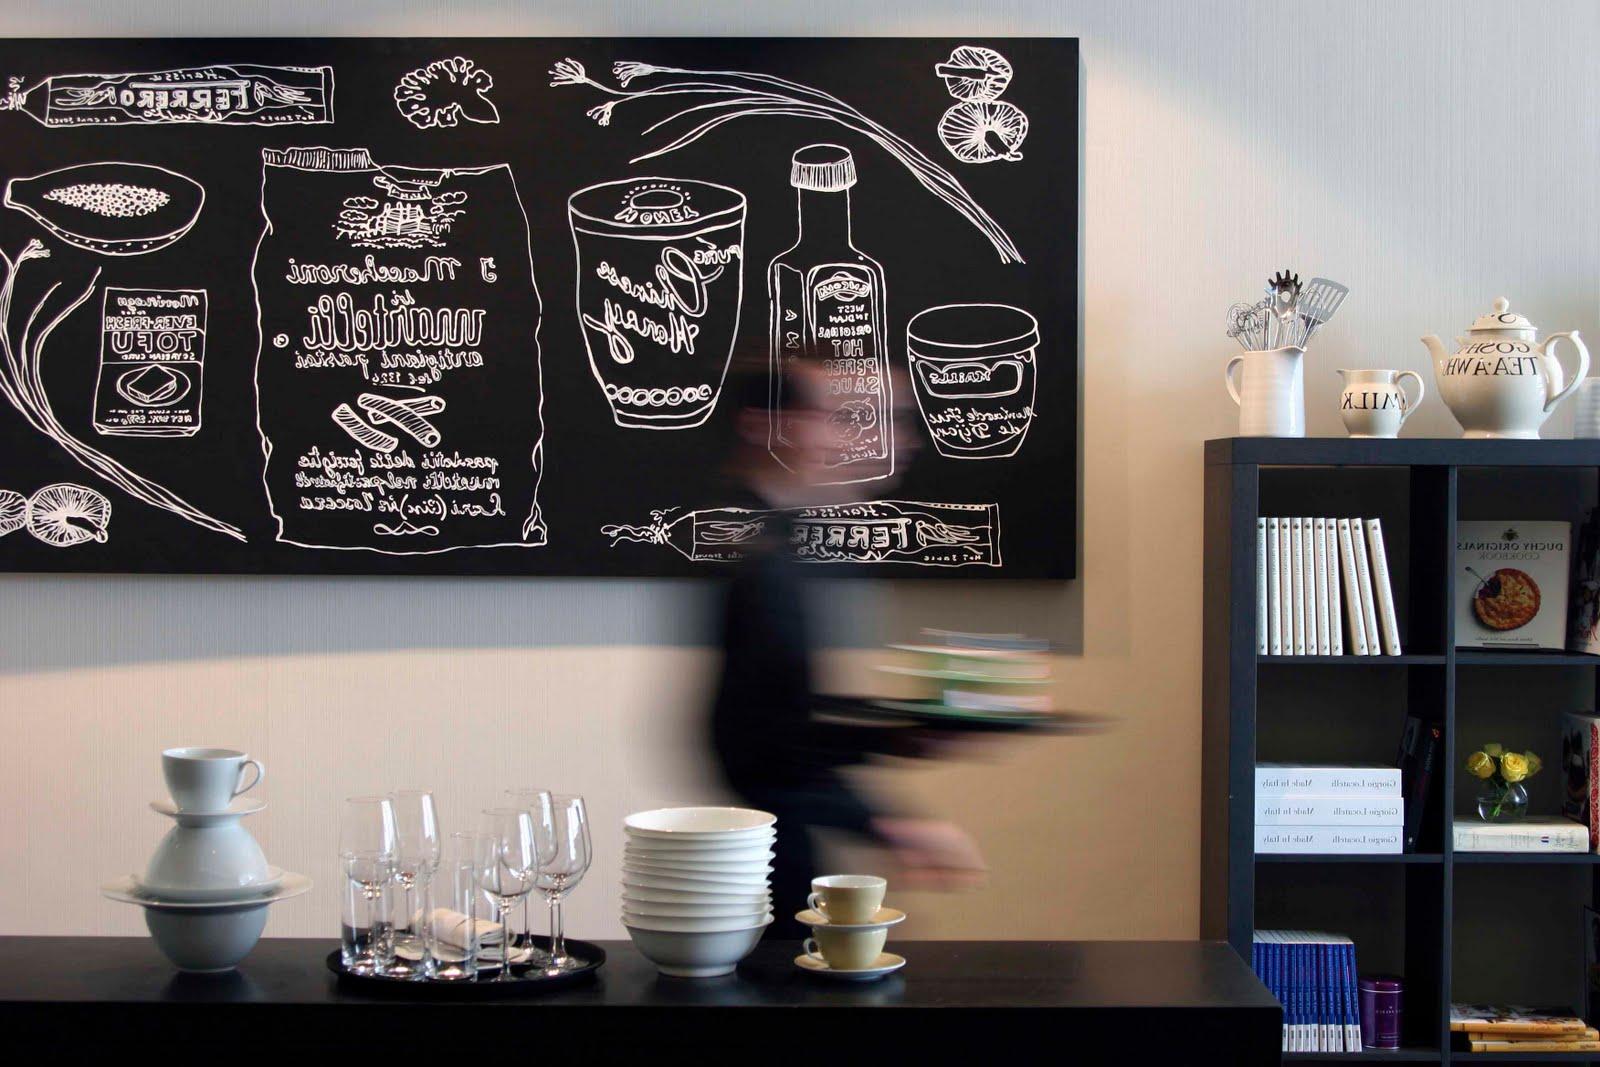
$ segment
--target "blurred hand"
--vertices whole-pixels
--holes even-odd
[[[983,884],[987,868],[977,844],[966,832],[953,823],[935,820],[879,817],[872,821],[873,829],[886,843],[902,870],[898,880],[903,887],[914,889],[952,889],[975,888]]]

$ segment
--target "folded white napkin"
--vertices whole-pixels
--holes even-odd
[[[435,938],[440,944],[463,950],[468,946],[468,917],[464,914],[443,907],[432,910],[428,919],[432,926]],[[479,945],[498,944],[502,937],[502,925],[485,919],[476,919],[474,926]]]

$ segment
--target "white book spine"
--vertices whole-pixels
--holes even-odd
[[[1366,520],[1366,531],[1371,560],[1375,595],[1377,602],[1383,651],[1386,655],[1399,656],[1401,651],[1392,585],[1380,520],[1374,518]]]
[[[1346,614],[1352,654],[1360,656],[1368,655],[1365,624],[1362,613],[1351,525],[1351,520],[1341,517],[1338,521],[1338,532],[1343,583],[1343,598],[1347,609]]]
[[[1255,613],[1258,654],[1266,654],[1269,650],[1267,606],[1267,595],[1266,526],[1265,519],[1258,517],[1257,524],[1255,566],[1256,588],[1256,609]]]
[[[1452,827],[1455,851],[1472,852],[1569,853],[1586,853],[1588,849],[1588,830],[1586,825],[1566,820],[1541,820],[1507,824],[1458,821]]]
[[[1317,607],[1317,626],[1318,654],[1323,655],[1332,655],[1330,627],[1328,589],[1328,560],[1326,550],[1326,519],[1318,518],[1313,520],[1313,535],[1314,579]]]
[[[1337,520],[1327,519],[1326,543],[1329,572],[1330,638],[1332,655],[1345,655],[1343,634],[1344,628],[1343,608],[1340,592],[1341,574]]]
[[[1266,546],[1268,574],[1268,620],[1269,652],[1273,655],[1283,655],[1282,628],[1282,612],[1281,579],[1278,518],[1265,519],[1266,526]]]
[[[1371,798],[1397,798],[1401,796],[1401,773],[1398,767],[1356,767],[1261,763],[1255,769],[1255,793],[1257,797],[1307,795],[1330,796],[1363,796]]]
[[[1310,826],[1404,826],[1404,800],[1400,797],[1297,794],[1280,796],[1258,795],[1256,799],[1255,821],[1257,825]]]
[[[1290,520],[1286,518],[1279,518],[1280,589],[1282,621],[1282,655],[1293,655],[1293,623],[1292,572],[1290,546]]]
[[[1402,827],[1256,826],[1255,831],[1255,852],[1273,854],[1397,854],[1402,852]]]
[[[1301,518],[1291,518],[1290,546],[1292,575],[1291,585],[1294,605],[1292,609],[1293,639],[1293,655],[1306,655],[1305,575]]]
[[[1364,532],[1364,521],[1358,518],[1351,520],[1353,546],[1366,642],[1371,655],[1382,655],[1378,626],[1376,601],[1373,590],[1372,576]]]

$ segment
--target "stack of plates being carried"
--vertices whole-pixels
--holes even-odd
[[[755,946],[772,918],[770,885],[776,816],[749,809],[718,807],[683,807],[636,813],[625,818],[626,842],[623,873],[622,920],[637,948],[665,974],[680,977],[710,977],[729,973]]]

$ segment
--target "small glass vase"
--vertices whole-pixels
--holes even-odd
[[[1519,820],[1526,814],[1529,802],[1527,790],[1521,782],[1499,785],[1486,781],[1478,795],[1476,806],[1480,819],[1487,822],[1507,822]]]

